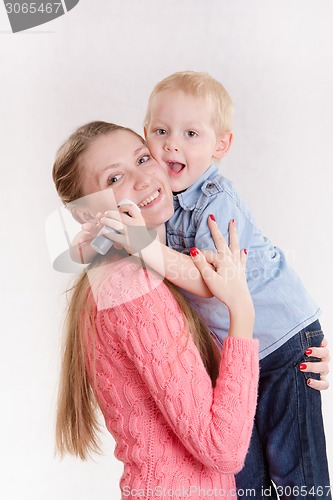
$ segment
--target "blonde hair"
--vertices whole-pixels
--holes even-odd
[[[94,381],[89,379],[86,366],[87,355],[86,351],[87,341],[86,337],[87,333],[86,328],[83,322],[83,317],[89,318],[90,326],[94,337],[94,318],[95,306],[90,287],[92,270],[98,278],[98,270],[107,260],[112,258],[110,252],[104,257],[100,256],[81,274],[76,283],[70,291],[69,305],[67,311],[58,398],[56,422],[56,450],[62,457],[66,452],[86,460],[91,452],[100,452],[98,415],[97,411],[98,407],[93,391]],[[80,183],[83,167],[82,156],[94,139],[101,134],[107,134],[117,130],[126,130],[138,135],[130,129],[105,122],[92,122],[81,127],[71,135],[58,151],[53,168],[53,179],[60,198],[65,204],[82,196]],[[214,386],[218,375],[219,363],[219,355],[216,345],[204,324],[185,299],[172,284],[164,280],[182,311],[186,325],[191,333],[200,353],[201,357]]]
[[[232,127],[233,111],[233,104],[231,98],[222,84],[207,73],[203,72],[187,71],[173,73],[155,85],[149,98],[146,115],[144,121],[144,126],[148,128],[151,118],[151,110],[154,99],[158,93],[165,91],[175,91],[180,90],[187,94],[197,97],[204,98],[211,107],[212,111],[212,123],[215,129],[216,133],[220,134],[231,131]]]

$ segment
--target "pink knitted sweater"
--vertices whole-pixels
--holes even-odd
[[[242,468],[251,434],[256,404],[258,376],[258,343],[253,339],[227,338],[224,343],[219,377],[214,389],[190,334],[186,328],[178,305],[166,285],[135,263],[125,259],[109,272],[104,273],[105,278],[94,290],[96,304],[95,317],[95,357],[96,381],[95,394],[105,419],[106,425],[116,441],[115,456],[125,464],[120,486],[122,499],[185,499],[198,500],[203,498],[236,499],[234,474]],[[93,350],[91,341],[88,357],[88,372],[93,381]],[[86,331],[90,332],[90,322],[85,318]]]

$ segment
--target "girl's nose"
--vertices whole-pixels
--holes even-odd
[[[134,186],[136,190],[140,190],[145,188],[149,186],[151,181],[151,176],[141,170],[141,172],[137,172],[136,178],[134,184]]]

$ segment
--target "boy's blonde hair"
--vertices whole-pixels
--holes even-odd
[[[233,104],[231,98],[222,84],[207,73],[203,72],[187,71],[174,73],[156,84],[149,98],[146,115],[144,122],[144,128],[149,125],[151,118],[151,109],[155,96],[162,91],[172,91],[181,90],[187,94],[206,99],[212,108],[212,123],[217,133],[219,134],[231,131],[232,127],[233,109]]]

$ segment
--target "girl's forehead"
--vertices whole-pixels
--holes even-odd
[[[121,130],[112,131],[106,134],[101,135],[96,137],[93,141],[92,146],[98,147],[102,144],[127,144],[142,143],[143,139],[130,130],[126,130],[120,129]]]
[[[85,165],[87,166],[87,162],[93,161],[94,164],[97,161],[104,161],[109,157],[117,156],[119,157],[126,156],[144,145],[144,143],[138,135],[126,130],[117,130],[95,138],[87,149],[83,156]]]

